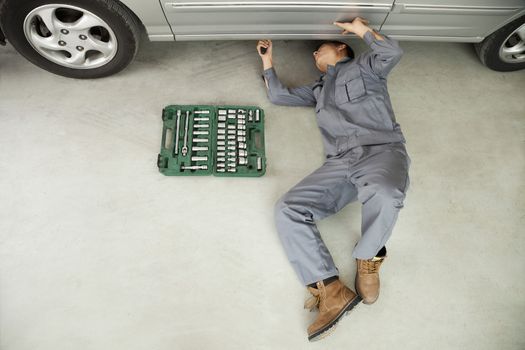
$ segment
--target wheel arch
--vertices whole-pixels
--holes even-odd
[[[492,28],[483,35],[483,39],[482,41],[489,36],[505,26],[510,23],[521,17],[525,17],[525,8],[523,8],[523,9],[512,16],[510,17],[506,20],[500,23],[496,26]]]

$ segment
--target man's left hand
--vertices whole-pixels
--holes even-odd
[[[368,26],[369,21],[363,18],[357,17],[351,22],[334,22],[333,24],[343,29],[342,35],[343,34],[353,33],[362,38],[368,30],[370,31],[377,37],[375,32]]]

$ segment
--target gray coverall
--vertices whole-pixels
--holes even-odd
[[[352,60],[346,56],[334,65],[328,65],[327,72],[312,84],[295,88],[286,88],[279,80],[273,67],[265,70],[263,74],[268,84],[268,98],[273,104],[291,106],[314,106],[326,157],[323,165],[302,180],[279,199],[275,206],[275,222],[278,233],[288,258],[302,283],[306,285],[340,274],[321,236],[315,222],[336,213],[349,203],[358,199],[362,204],[361,239],[353,250],[352,257],[360,259],[372,259],[389,239],[409,185],[408,171],[411,161],[405,147],[405,139],[399,125],[396,121],[387,88],[387,75],[399,61],[403,53],[397,41],[383,34],[384,40],[377,40],[371,32],[366,32],[364,39],[371,49]]]

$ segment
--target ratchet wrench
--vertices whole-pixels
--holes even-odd
[[[189,116],[189,111],[186,111],[185,129],[184,134],[184,141],[182,151],[182,156],[186,156],[186,155],[188,151],[187,143],[188,137]]]

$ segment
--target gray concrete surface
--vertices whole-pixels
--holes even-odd
[[[406,54],[390,77],[389,88],[398,120],[402,126],[412,160],[411,187],[389,244],[389,256],[382,268],[382,294],[376,305],[360,305],[341,321],[336,332],[319,343],[307,343],[306,328],[316,315],[301,308],[309,293],[298,281],[282,249],[273,225],[273,205],[279,196],[322,163],[322,146],[312,109],[274,106],[266,98],[254,42],[146,43],[132,65],[120,74],[103,80],[77,81],[55,76],[30,65],[11,48],[0,48],[0,346],[2,350],[160,349],[525,349],[525,187],[525,72],[499,73],[482,67],[469,44],[402,42]],[[267,176],[255,179],[202,177],[196,178],[164,177],[155,166],[160,144],[162,106],[173,104],[257,104],[266,110]],[[360,236],[360,203],[351,203],[339,213],[318,223],[345,283],[353,287],[355,270],[350,251]],[[275,66],[282,80],[291,85],[307,83],[317,77],[307,42],[283,41],[275,43]],[[365,46],[357,41],[354,46],[359,53]]]

